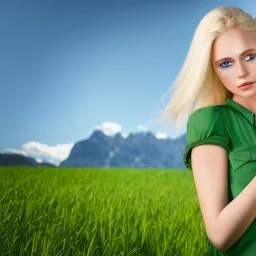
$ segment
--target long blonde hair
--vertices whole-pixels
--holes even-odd
[[[173,85],[168,90],[173,92],[171,98],[160,118],[161,120],[169,122],[176,120],[176,128],[179,129],[185,125],[190,115],[196,110],[200,108],[212,105],[221,105],[225,103],[227,99],[232,97],[232,93],[226,89],[215,73],[212,64],[212,47],[214,41],[228,30],[238,26],[247,31],[252,32],[256,32],[256,19],[251,16],[250,14],[235,6],[221,6],[207,13],[200,22],[195,32],[185,61]]]

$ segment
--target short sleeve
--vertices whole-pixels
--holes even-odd
[[[188,169],[192,171],[191,160],[191,151],[193,147],[204,144],[213,144],[218,145],[224,148],[229,152],[229,135],[226,126],[225,120],[222,113],[221,106],[209,106],[196,110],[189,118],[187,124],[187,143],[183,155],[183,161],[185,165]]]

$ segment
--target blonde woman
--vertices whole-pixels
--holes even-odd
[[[176,127],[180,127],[187,119],[187,143],[183,157],[186,167],[192,171],[207,236],[213,246],[213,255],[231,255],[248,256],[256,255],[256,181],[255,177],[256,173],[256,57],[256,20],[249,14],[237,7],[231,6],[222,6],[211,11],[203,17],[196,30],[186,59],[173,88],[173,95],[164,113],[168,120],[177,120]]]

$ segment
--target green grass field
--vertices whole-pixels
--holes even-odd
[[[210,251],[210,243],[206,235],[195,189],[192,173],[187,170],[166,170],[113,168],[109,169],[99,168],[65,168],[35,167],[0,167],[0,255],[12,255],[16,256],[29,255],[49,255],[53,256],[66,255],[109,256],[133,256],[137,255],[154,256],[184,256],[208,256]]]

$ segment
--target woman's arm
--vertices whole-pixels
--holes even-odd
[[[228,202],[228,153],[223,147],[216,145],[204,144],[193,148],[191,154],[191,159],[192,167],[197,193],[206,231],[209,238],[213,245],[219,250],[225,252],[242,236],[256,217],[256,182],[255,177],[240,194],[229,203]]]

